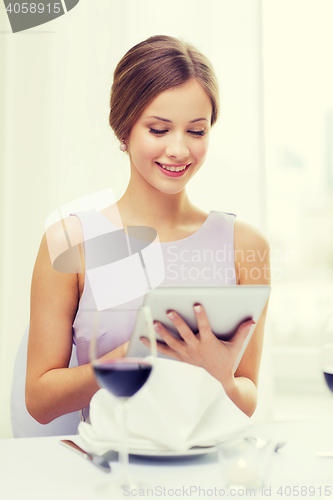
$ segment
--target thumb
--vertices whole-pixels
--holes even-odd
[[[232,337],[231,343],[235,345],[235,347],[241,347],[250,331],[253,327],[255,325],[255,321],[251,319],[242,323],[238,328],[233,338]]]

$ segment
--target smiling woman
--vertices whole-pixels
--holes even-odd
[[[69,241],[82,242],[123,227],[149,226],[157,231],[164,259],[166,273],[162,285],[218,286],[228,284],[269,284],[269,256],[267,240],[256,228],[236,220],[233,214],[213,211],[207,213],[191,203],[186,191],[187,184],[202,166],[207,155],[210,131],[218,116],[218,86],[214,72],[208,60],[193,47],[172,37],[154,36],[130,49],[117,66],[111,91],[110,124],[120,142],[120,149],[128,154],[131,174],[127,189],[119,201],[100,212],[94,211],[78,213],[51,227],[41,244],[32,280],[30,329],[26,391],[26,404],[31,415],[41,423],[47,423],[63,414],[81,409],[84,419],[89,418],[89,404],[92,396],[98,389],[88,355],[92,328],[98,328],[99,354],[106,359],[124,356],[143,297],[126,302],[116,309],[110,304],[101,314],[98,326],[94,322],[96,308],[94,290],[106,295],[111,285],[104,265],[95,279],[86,268],[92,257],[88,245],[78,253],[80,260],[72,273],[61,273],[53,268],[49,253],[64,237],[64,227]],[[175,341],[168,331],[156,325],[166,345],[157,348],[175,359],[203,367],[222,384],[228,396],[247,414],[251,415],[256,407],[258,375],[262,348],[266,308],[260,318],[237,371],[233,372],[234,365],[246,337],[254,325],[250,320],[242,324],[231,342],[218,341],[212,332],[203,307],[196,307],[195,312],[200,331],[196,336],[174,310],[170,318],[183,339]],[[192,262],[196,268],[184,274],[183,257],[193,253],[219,255],[223,249],[229,249],[222,263],[217,260]],[[73,346],[73,331],[79,367],[68,367]],[[176,265],[168,266],[170,250],[178,256]],[[250,251],[255,257],[250,261],[244,258]]]

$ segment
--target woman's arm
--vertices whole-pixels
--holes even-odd
[[[64,414],[79,410],[89,405],[92,396],[98,389],[91,364],[68,368],[72,349],[72,326],[78,306],[79,296],[79,275],[75,273],[64,273],[53,270],[49,250],[60,246],[63,239],[63,231],[62,226],[57,224],[48,233],[48,237],[43,237],[33,273],[31,292],[31,307],[26,386],[26,405],[29,412],[38,422],[45,424]],[[67,229],[72,236],[71,240],[79,239],[77,233],[82,232],[80,223],[76,217],[71,217],[65,220]],[[126,343],[110,353],[108,357],[116,357],[124,355],[126,350]]]
[[[254,284],[270,284],[270,250],[268,241],[264,234],[256,228],[250,225],[240,221],[235,221],[234,248],[235,246],[235,262],[237,281],[239,285]],[[238,406],[249,416],[253,414],[257,404],[257,390],[261,357],[262,353],[265,322],[268,304],[266,304],[235,374],[234,383],[228,390],[228,395],[234,402]]]

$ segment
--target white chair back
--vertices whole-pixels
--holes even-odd
[[[18,350],[14,367],[11,395],[11,424],[14,437],[35,437],[63,435],[71,435],[76,434],[80,418],[80,413],[79,411],[64,415],[55,419],[48,424],[44,425],[39,423],[28,413],[25,402],[25,386],[27,363],[27,350],[29,331],[29,326],[25,331]],[[74,345],[69,367],[78,366],[76,355],[76,349]]]

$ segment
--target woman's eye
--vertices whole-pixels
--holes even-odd
[[[203,131],[193,131],[189,130],[188,132],[194,135],[199,136],[204,136],[205,132]]]
[[[167,132],[169,131],[167,130],[155,130],[157,129],[150,128],[149,132],[152,134],[157,135],[162,135],[166,133]]]
[[[168,132],[169,130],[167,129],[161,130],[150,128],[148,132],[154,135],[162,135]],[[205,131],[196,131],[188,130],[188,134],[189,133],[195,136],[203,136],[205,135]]]

